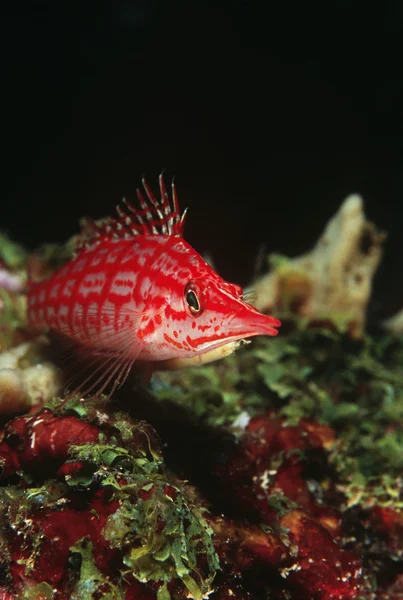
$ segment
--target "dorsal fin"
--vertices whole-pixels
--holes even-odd
[[[122,202],[123,206],[119,205],[116,207],[118,218],[110,217],[100,222],[91,221],[91,235],[76,247],[76,252],[92,246],[97,241],[120,238],[128,239],[136,235],[166,235],[181,237],[183,233],[187,208],[181,216],[175,184],[172,180],[172,199],[170,199],[164,183],[163,174],[159,176],[160,197],[158,201],[144,178],[142,180],[145,196],[141,190],[137,188],[137,196],[141,208],[134,207],[124,198]]]

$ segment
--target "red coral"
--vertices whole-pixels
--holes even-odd
[[[317,522],[302,511],[292,511],[279,520],[280,525],[289,530],[289,537],[299,550],[293,565],[286,571],[290,583],[297,585],[298,589],[305,590],[307,598],[327,600],[355,599],[360,589],[362,568],[358,559],[353,553],[341,550],[328,531]]]
[[[286,589],[296,591],[298,600],[348,600],[356,598],[360,590],[361,572],[359,561],[352,553],[343,552],[333,540],[329,532],[302,511],[292,511],[278,520],[278,526],[288,532],[285,536],[280,531],[264,532],[259,526],[247,526],[224,519],[215,519],[211,521],[216,534],[216,544],[222,563],[222,568],[229,565],[233,574],[237,571],[244,573],[258,565],[264,566],[268,570],[268,574],[272,573],[270,589],[279,592]],[[276,572],[281,576],[277,579],[272,575]]]
[[[96,566],[104,576],[116,581],[120,578],[121,558],[119,549],[112,549],[102,534],[107,518],[117,510],[119,502],[110,500],[107,490],[98,490],[86,508],[79,510],[68,505],[59,510],[43,510],[31,515],[35,521],[35,530],[41,532],[40,550],[30,573],[30,584],[45,581],[58,591],[56,597],[61,600],[69,598],[70,580],[75,567],[71,564],[72,556],[72,547],[84,538],[92,544],[92,555]],[[8,541],[11,552],[11,571],[15,590],[24,589],[27,584],[26,573],[26,563],[35,542],[34,536],[27,538],[25,544],[21,544],[20,536],[16,534]],[[151,600],[156,595],[144,585],[135,580],[125,582],[126,597],[138,600]],[[65,503],[70,504],[68,497]]]
[[[4,463],[2,477],[6,478],[20,469],[41,469],[49,461],[62,463],[67,457],[71,446],[95,442],[98,438],[99,432],[98,428],[73,416],[56,416],[49,409],[44,409],[33,415],[17,417],[7,424],[3,432],[0,444],[0,461]]]
[[[231,490],[236,489],[235,497],[242,511],[255,512],[263,523],[269,524],[276,518],[277,512],[271,501],[274,495],[281,494],[317,518],[337,536],[339,532],[340,518],[337,512],[319,503],[309,488],[305,472],[310,468],[315,472],[318,461],[324,457],[324,449],[335,440],[333,432],[329,427],[304,420],[297,427],[285,426],[284,420],[269,413],[250,420],[237,451],[228,460],[226,464],[218,466],[217,470],[226,485],[230,482]]]
[[[120,579],[121,557],[118,549],[112,548],[102,534],[108,517],[118,509],[120,502],[111,498],[110,490],[106,487],[80,493],[67,487],[64,496],[59,494],[53,504],[39,493],[33,502],[25,507],[23,523],[18,515],[19,503],[9,505],[10,517],[16,519],[14,527],[7,529],[7,544],[9,555],[9,575],[12,579],[14,589],[23,591],[45,581],[57,590],[57,600],[67,600],[72,582],[71,559],[73,546],[84,539],[91,543],[94,563],[103,576],[116,580]],[[3,480],[22,469],[30,473],[35,472],[42,476],[63,478],[79,474],[83,467],[82,461],[66,462],[72,446],[97,442],[100,432],[99,428],[76,417],[55,415],[49,410],[45,409],[36,414],[15,418],[5,427],[0,444],[0,457],[3,464]],[[142,584],[134,580],[127,586],[127,597],[142,600],[155,598],[155,594]],[[4,600],[16,596],[3,589],[0,595]],[[28,577],[26,564],[30,565]]]
[[[284,420],[269,413],[251,420],[236,451],[225,465],[219,465],[216,469],[225,488],[225,493],[233,498],[238,508],[238,512],[253,515],[261,522],[278,530],[285,527],[289,543],[295,548],[292,554],[284,547],[281,560],[273,554],[283,547],[280,537],[258,534],[258,542],[252,538],[242,541],[242,547],[249,550],[248,556],[276,566],[291,587],[298,589],[298,598],[313,598],[322,600],[355,598],[359,590],[361,566],[355,554],[343,551],[338,542],[340,532],[341,516],[338,511],[317,499],[308,484],[307,472],[313,480],[316,466],[325,456],[324,449],[334,441],[333,431],[329,427],[302,420],[298,427],[286,426]]]
[[[4,587],[0,586],[0,600],[15,600],[15,595],[7,591]],[[40,600],[39,598],[38,600]]]
[[[36,522],[41,529],[44,537],[39,558],[35,566],[34,575],[37,581],[47,580],[52,585],[58,585],[66,573],[66,568],[70,554],[70,548],[81,539],[86,538],[93,543],[93,558],[98,569],[104,574],[110,576],[116,575],[113,570],[114,560],[117,554],[117,550],[111,550],[108,544],[101,534],[101,532],[105,526],[107,518],[117,510],[119,503],[110,499],[104,490],[99,490],[86,509],[80,511],[67,507],[60,511],[47,511],[43,514],[38,515]]]
[[[384,537],[387,541],[389,552],[394,553],[403,557],[403,511],[389,507],[374,506],[370,512],[370,521],[375,530]]]
[[[341,515],[317,496],[308,485],[307,472],[312,481],[317,466],[325,459],[325,447],[333,442],[333,432],[328,428],[304,420],[299,427],[287,427],[282,419],[269,414],[251,420],[243,437],[226,465],[216,466],[225,493],[235,499],[240,516],[250,515],[267,526],[265,531],[259,526],[220,517],[206,516],[215,533],[214,543],[220,558],[222,572],[214,598],[218,600],[233,598],[252,600],[255,588],[258,595],[269,594],[272,599],[281,600],[291,597],[301,600],[352,600],[358,596],[360,584],[360,564],[355,555],[341,549],[338,536]],[[119,582],[128,600],[149,600],[155,597],[155,592],[129,575],[122,582],[121,571],[126,570],[122,560],[122,548],[113,548],[102,534],[107,520],[121,505],[113,496],[113,487],[101,487],[93,477],[91,486],[68,487],[63,482],[72,478],[85,481],[85,464],[79,460],[68,462],[70,446],[97,443],[102,429],[73,416],[58,416],[46,409],[38,413],[14,419],[5,428],[0,445],[0,456],[4,465],[3,479],[22,469],[41,477],[57,478],[59,488],[65,491],[52,502],[40,499],[24,509],[23,523],[7,530],[10,570],[15,590],[20,591],[45,580],[57,591],[57,600],[66,600],[79,572],[71,566],[72,547],[84,539],[92,544],[92,556],[97,569],[111,582]],[[147,425],[140,425],[127,440],[133,456],[158,452],[153,431]],[[152,502],[156,486],[150,484],[136,493],[135,499]],[[178,493],[176,488],[166,483],[163,494],[175,501]],[[109,423],[102,431],[104,440],[111,440],[111,432],[117,430]],[[128,481],[117,470],[115,485],[125,487]],[[158,512],[156,520],[156,534],[166,526]],[[184,597],[184,592],[172,582],[176,598]],[[12,517],[18,514],[18,505],[9,510]],[[386,513],[380,513],[381,522],[386,522]],[[29,558],[29,581],[25,567]]]

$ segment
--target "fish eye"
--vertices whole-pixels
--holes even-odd
[[[186,300],[189,308],[192,313],[195,314],[199,313],[200,309],[200,305],[196,294],[193,290],[189,290],[186,295]]]
[[[189,310],[192,315],[196,316],[200,314],[203,310],[200,302],[198,291],[194,284],[192,282],[186,286],[185,291],[185,299]]]

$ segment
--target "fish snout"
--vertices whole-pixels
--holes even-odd
[[[228,324],[232,334],[235,335],[241,335],[245,338],[260,335],[265,335],[276,336],[278,333],[278,328],[282,323],[274,317],[267,315],[261,313],[252,307],[246,305],[231,318],[231,320]]]

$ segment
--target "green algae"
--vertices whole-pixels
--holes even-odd
[[[293,319],[296,331],[274,338],[260,338],[225,360],[206,366],[179,372],[155,374],[151,389],[161,402],[175,402],[195,419],[213,428],[229,429],[234,434],[243,429],[242,420],[272,410],[284,418],[287,425],[298,425],[301,419],[312,419],[331,426],[336,434],[336,441],[327,449],[329,464],[334,470],[337,489],[345,495],[344,508],[376,506],[403,508],[403,366],[403,337],[387,335],[366,336],[361,340],[351,340],[346,334],[346,316],[334,314],[331,320],[336,330],[307,328],[303,319]],[[166,473],[161,452],[155,445],[146,427],[130,420],[125,413],[107,413],[103,397],[84,403],[77,397],[68,401],[62,409],[99,425],[106,422],[115,433],[107,438],[101,433],[99,443],[71,448],[70,461],[83,461],[80,471],[66,477],[66,485],[45,485],[23,491],[10,487],[1,490],[0,505],[15,510],[2,513],[2,523],[12,522],[24,539],[35,537],[30,558],[24,561],[27,574],[32,570],[41,545],[41,532],[26,519],[27,512],[44,507],[54,511],[65,504],[68,490],[88,490],[95,484],[110,490],[120,506],[107,520],[102,534],[112,548],[123,548],[122,578],[131,575],[140,581],[158,583],[158,600],[168,600],[171,596],[169,583],[181,580],[192,598],[201,598],[210,591],[214,576],[219,566],[211,531],[199,506],[190,501],[184,484],[173,483]],[[72,553],[80,556],[80,576],[75,585],[73,598],[89,599],[98,592],[109,600],[122,597],[123,592],[104,578],[95,565],[90,541],[82,539],[71,547]],[[2,322],[14,331],[25,322],[25,303],[17,306],[16,297],[3,290],[1,298],[6,309],[0,316],[0,331]],[[40,257],[52,271],[71,257],[72,248],[48,246],[41,249]],[[279,516],[296,506],[283,494],[272,494],[268,500]],[[34,598],[36,593],[53,599],[53,591],[47,583],[41,583],[26,591],[24,598]],[[0,549],[5,564],[10,560],[3,532],[0,536]],[[10,258],[16,269],[22,267],[25,257]],[[200,569],[199,557],[207,557],[207,569]],[[35,484],[28,473],[22,473],[27,485]],[[50,404],[57,409],[60,398]],[[286,305],[291,306],[294,298],[288,298]],[[130,443],[140,437],[143,443]],[[286,272],[287,264],[278,264]]]
[[[71,547],[71,556],[74,561],[78,555],[80,566],[80,576],[70,595],[70,600],[91,600],[95,597],[102,597],[103,600],[121,600],[122,596],[122,591],[110,582],[107,577],[103,576],[95,564],[92,551],[92,543],[83,538]]]
[[[174,578],[180,578],[194,599],[200,599],[210,590],[213,577],[219,565],[211,540],[212,531],[204,520],[201,510],[191,506],[181,494],[179,488],[171,486],[168,495],[165,481],[143,485],[142,489],[148,492],[148,485],[152,485],[150,498],[145,500],[140,499],[135,502],[122,502],[120,508],[108,520],[104,533],[106,539],[110,542],[112,547],[120,547],[123,540],[129,537],[135,546],[124,556],[124,563],[139,581],[147,582],[152,581],[168,583]],[[198,556],[202,553],[207,555],[209,575],[204,578],[198,566]],[[164,597],[167,588],[163,585],[158,593]],[[163,528],[157,526],[160,522],[164,523]],[[172,498],[172,492],[176,492],[176,496]]]
[[[14,287],[9,290],[4,287],[0,289],[0,352],[14,344],[17,330],[26,324],[26,297],[19,291],[14,291]],[[7,272],[9,272],[11,277],[17,277],[17,281],[21,281],[21,287],[26,279],[26,265],[28,256],[26,251],[22,247],[11,240],[6,233],[0,231],[0,267],[4,266]]]
[[[185,586],[185,595],[200,600],[210,591],[219,563],[212,539],[213,533],[204,516],[204,508],[191,499],[184,483],[178,483],[166,474],[163,459],[152,428],[145,423],[132,420],[123,413],[113,411],[102,397],[81,402],[75,396],[61,406],[55,401],[60,417],[74,412],[87,422],[102,424],[97,442],[72,446],[65,464],[67,470],[61,481],[46,480],[38,486],[36,476],[21,469],[18,474],[24,486],[0,487],[0,546],[5,567],[11,562],[7,541],[12,532],[17,532],[27,550],[21,563],[27,576],[35,570],[46,537],[34,515],[60,511],[71,506],[71,498],[90,497],[96,490],[105,492],[107,504],[114,503],[100,534],[110,549],[116,549],[120,556],[120,579],[112,582],[100,572],[94,561],[91,540],[84,538],[70,546],[70,562],[80,568],[70,569],[74,585],[70,590],[71,598],[86,600],[100,596],[112,600],[124,597],[123,582],[130,578],[143,582],[155,582],[159,600],[168,600],[171,596],[169,584]],[[49,590],[44,582],[26,592],[30,599],[37,588],[46,598]]]
[[[346,335],[323,328],[300,329],[274,339],[260,338],[227,359],[204,369],[190,369],[186,372],[157,374],[152,391],[163,401],[168,398],[178,403],[190,413],[210,426],[231,428],[238,423],[243,415],[250,417],[261,414],[268,410],[276,410],[288,425],[297,425],[301,419],[311,419],[330,426],[335,430],[337,440],[328,451],[329,462],[336,469],[339,489],[346,495],[346,507],[358,503],[364,506],[376,504],[398,507],[403,506],[403,456],[401,450],[403,446],[403,336],[366,336],[361,340],[353,340]]]
[[[53,600],[55,597],[52,586],[45,582],[42,582],[38,584],[27,588],[24,592],[22,598],[24,600]]]
[[[4,289],[0,289],[0,351],[3,351],[13,345],[16,332],[19,328],[24,326],[26,322],[26,300],[25,296],[8,291]]]
[[[3,261],[7,268],[14,271],[24,270],[27,261],[28,255],[24,248],[20,245],[12,241],[6,233],[0,231],[0,260]]]
[[[212,531],[204,518],[202,509],[191,503],[182,489],[168,480],[164,474],[162,460],[156,451],[150,453],[140,450],[133,456],[127,449],[109,444],[92,444],[71,448],[71,460],[92,465],[94,478],[104,487],[113,488],[113,499],[119,501],[119,507],[107,520],[103,535],[112,548],[128,549],[123,553],[123,562],[127,569],[122,576],[131,575],[142,582],[163,582],[157,593],[160,599],[170,598],[166,584],[176,579],[181,580],[193,598],[200,599],[210,590],[219,563],[212,541]],[[69,485],[74,486],[83,483],[80,473],[67,479]],[[199,556],[205,557],[208,571],[198,568]],[[85,469],[85,482],[88,482],[88,470]],[[122,477],[125,483],[121,485]]]

